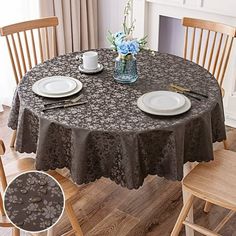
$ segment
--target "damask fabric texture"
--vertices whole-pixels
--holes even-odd
[[[64,196],[61,188],[55,180],[51,177],[41,172],[25,172],[12,181],[8,187],[5,194],[4,200],[4,204],[8,218],[17,226],[21,229],[33,232],[36,232],[48,229],[50,227],[57,222],[63,212],[64,206]]]
[[[208,71],[194,63],[176,56],[158,53],[153,54],[149,51],[140,52],[137,57],[139,79],[134,84],[120,84],[114,81],[113,73],[115,53],[108,49],[98,50],[100,63],[104,64],[104,71],[96,75],[86,75],[79,72],[76,57],[79,53],[66,54],[48,61],[35,67],[24,76],[16,92],[9,120],[9,127],[17,130],[17,138],[16,149],[20,152],[37,152],[36,163],[37,170],[45,170],[66,167],[70,169],[73,180],[79,184],[90,182],[104,176],[130,189],[137,188],[142,185],[145,177],[149,174],[161,176],[174,180],[181,180],[183,176],[183,164],[188,161],[209,161],[213,159],[212,142],[221,141],[226,138],[225,131],[223,107],[221,93],[217,82]],[[168,90],[171,82],[208,94],[209,98],[202,98],[201,102],[192,99],[192,108],[187,112],[181,115],[170,117],[165,117],[150,115],[143,112],[137,107],[137,99],[144,93],[157,90]],[[89,102],[85,105],[63,109],[53,110],[42,113],[43,103],[48,100],[32,93],[32,84],[43,77],[58,75],[70,76],[79,79],[83,84],[82,93]]]

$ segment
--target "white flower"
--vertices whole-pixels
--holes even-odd
[[[8,199],[7,200],[12,203],[18,200],[18,199],[16,195],[12,195],[8,196]]]
[[[35,203],[30,203],[28,207],[26,208],[30,211],[37,211],[38,209],[38,207],[39,205]]]
[[[43,212],[43,217],[44,215],[46,219],[54,218],[57,212],[55,207],[51,206],[45,206],[47,207],[43,208],[44,214]]]

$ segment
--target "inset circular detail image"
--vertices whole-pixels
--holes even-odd
[[[64,210],[65,202],[64,193],[60,185],[54,178],[47,174],[43,172],[37,171],[32,171],[28,172],[25,172],[19,175],[11,181],[6,190],[4,196],[4,206],[6,214],[12,224],[18,228],[25,231],[37,233],[46,230],[50,228],[57,223],[62,215]]]

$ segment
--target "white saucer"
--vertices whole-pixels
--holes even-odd
[[[98,64],[98,67],[95,69],[91,69],[89,70],[84,68],[82,63],[81,65],[80,63],[79,67],[79,71],[85,74],[95,74],[101,72],[103,69],[104,68],[102,64]]]
[[[154,92],[150,92],[143,95],[143,99],[142,100],[144,105],[158,112],[164,112],[177,110],[184,106],[185,104],[185,99],[183,95],[175,92],[167,91],[152,91]]]
[[[50,94],[43,92],[45,91],[40,90],[40,86],[38,86],[41,82],[41,80],[38,81],[34,83],[32,87],[32,91],[36,94],[43,97],[54,98],[61,98],[71,96],[77,93],[81,90],[83,86],[81,82],[78,80],[71,77],[64,77],[66,78],[70,78],[70,80],[73,80],[76,84],[76,88],[71,91],[59,94],[54,94],[56,93]],[[49,78],[51,77],[46,77]],[[61,77],[60,75],[59,77]]]
[[[140,96],[137,101],[137,106],[143,111],[150,114],[162,116],[173,116],[181,114],[187,112],[191,107],[191,101],[185,96],[184,95],[185,101],[185,105],[176,110],[170,111],[158,111],[154,110],[147,106],[143,103],[143,96],[145,95]]]

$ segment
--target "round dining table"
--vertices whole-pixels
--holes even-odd
[[[83,52],[70,53],[56,57],[34,67],[23,77],[16,90],[9,119],[8,126],[17,131],[16,142],[16,151],[36,154],[36,169],[46,171],[50,169],[62,168],[67,167],[70,171],[73,181],[79,184],[91,182],[103,177],[109,178],[125,188],[136,189],[143,185],[146,175],[155,175],[172,180],[181,180],[185,174],[191,170],[191,162],[207,162],[214,159],[212,142],[226,140],[226,135],[221,90],[215,78],[204,68],[194,63],[177,56],[144,50],[137,55],[138,79],[134,84],[121,84],[116,82],[113,77],[114,69],[114,60],[116,53],[109,49],[98,49],[99,63],[103,65],[104,69],[100,74],[82,74],[79,69],[80,63],[77,59]],[[137,101],[143,94],[154,91],[169,90],[172,83],[207,95],[207,97],[190,98],[191,108],[183,114],[172,116],[158,116],[143,112],[137,105]],[[82,82],[84,88],[79,92],[87,102],[83,105],[43,111],[46,103],[53,101],[60,101],[60,99],[49,99],[36,95],[32,90],[33,84],[43,78],[52,76],[69,76]],[[186,235],[190,236],[194,235],[193,230],[186,228]],[[185,203],[188,198],[187,193],[183,191],[183,196]],[[193,222],[193,213],[190,212],[188,221]],[[48,235],[53,235],[52,231],[48,231]],[[77,94],[70,98],[77,98]]]
[[[183,176],[183,167],[186,162],[200,162],[213,160],[213,150],[212,143],[226,139],[221,91],[215,78],[205,69],[194,63],[177,56],[144,50],[137,55],[138,79],[134,84],[121,84],[116,82],[113,77],[115,52],[109,49],[98,49],[99,61],[104,67],[104,71],[93,75],[80,73],[78,68],[80,63],[77,59],[83,52],[70,53],[56,57],[34,67],[23,77],[16,90],[8,123],[9,127],[17,130],[16,151],[36,154],[36,170],[45,170],[67,167],[70,171],[72,179],[78,184],[91,182],[102,177],[109,178],[119,184],[130,189],[139,188],[147,175],[157,175],[172,180],[181,180]],[[172,83],[207,94],[208,98],[202,97],[200,101],[190,97],[191,109],[184,113],[174,116],[157,116],[146,113],[138,108],[137,101],[140,96],[148,92],[160,90],[169,90]],[[44,103],[53,100],[36,95],[31,89],[35,82],[47,76],[67,76],[75,78],[82,82],[83,88],[80,93],[88,103],[82,105],[43,111]]]

